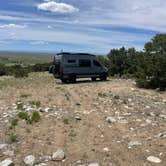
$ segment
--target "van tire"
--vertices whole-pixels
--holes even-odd
[[[102,81],[106,81],[107,79],[107,73],[102,73],[100,76],[100,80]]]
[[[67,79],[61,78],[62,83],[67,83],[69,81]]]
[[[71,74],[69,77],[69,82],[71,83],[75,83],[76,81],[76,75],[75,74]]]
[[[92,81],[96,81],[97,78],[96,77],[92,77],[91,79]]]

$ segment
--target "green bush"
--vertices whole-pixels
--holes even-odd
[[[35,111],[34,113],[33,111],[31,118],[30,119],[31,123],[35,122],[39,122],[41,118],[39,112]]]
[[[29,120],[30,117],[29,116],[27,112],[19,112],[18,115],[19,118],[25,120]]]
[[[63,123],[67,125],[68,123],[69,125],[69,119],[65,118],[63,121]]]
[[[17,104],[17,109],[19,110],[23,110],[23,108],[24,104],[20,102],[18,103]]]
[[[11,124],[11,126],[16,126],[18,123],[18,119],[15,118],[10,120],[12,121],[10,122]]]
[[[18,141],[18,136],[17,135],[12,133],[9,137],[9,143],[19,142]]]
[[[29,105],[30,104],[34,106],[39,107],[41,106],[41,102],[39,101],[29,101]]]

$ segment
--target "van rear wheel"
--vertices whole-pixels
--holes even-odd
[[[63,78],[61,78],[62,83],[67,83],[69,81],[67,79]]]
[[[76,82],[76,76],[73,74],[69,76],[69,82],[74,83]]]

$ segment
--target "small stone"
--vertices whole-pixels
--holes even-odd
[[[52,160],[56,161],[60,161],[64,159],[65,158],[65,154],[63,150],[61,149],[57,150],[57,151],[53,153],[52,158]]]
[[[11,156],[9,157],[14,156],[14,151],[8,150],[6,151],[4,151],[3,154],[7,156]]]
[[[118,122],[122,124],[127,124],[128,122],[128,121],[124,119],[125,120],[119,120]]]
[[[116,119],[112,117],[107,117],[106,120],[108,123],[112,123],[116,122]]]
[[[146,122],[147,124],[151,124],[153,122],[151,120],[147,119],[146,118]]]
[[[50,108],[49,107],[45,107],[47,108],[44,108],[44,112],[47,112],[45,113],[49,112]]]
[[[128,143],[129,148],[130,147],[134,146],[138,146],[142,145],[142,143],[137,141],[132,141]]]
[[[130,98],[127,99],[129,100],[127,101],[132,102],[132,99]]]
[[[164,132],[157,134],[159,135],[157,135],[153,137],[160,138],[161,137],[166,138],[166,131]]]
[[[81,120],[81,117],[79,116],[75,116],[76,121],[77,120]]]
[[[148,158],[147,156],[147,160],[154,163],[161,163],[161,160],[157,157],[153,156],[149,156]]]
[[[91,163],[87,166],[99,166],[99,164],[97,163]]]
[[[166,103],[166,100],[164,99],[163,98],[163,103]]]
[[[41,163],[36,165],[34,166],[47,166],[47,164],[45,163]]]
[[[26,156],[24,159],[24,163],[28,166],[33,166],[35,163],[35,157],[32,155],[28,155],[30,156]]]
[[[109,150],[108,146],[107,148],[106,146],[104,149],[103,147],[103,151],[108,152]]]
[[[12,160],[10,159],[7,159],[3,160],[1,163],[0,161],[0,166],[14,166],[14,164]]]
[[[0,144],[0,150],[6,149],[8,145],[9,144]]]

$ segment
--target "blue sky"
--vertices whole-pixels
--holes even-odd
[[[124,46],[128,48],[130,47],[134,47],[138,50],[143,49],[144,44],[152,38],[156,33],[166,33],[166,1],[164,0],[119,0],[95,0],[91,1],[83,0],[7,0],[3,1],[1,0],[0,5],[0,50],[16,51],[55,52],[59,52],[60,50],[76,52],[87,52],[101,54],[106,54],[113,48],[118,48]]]

